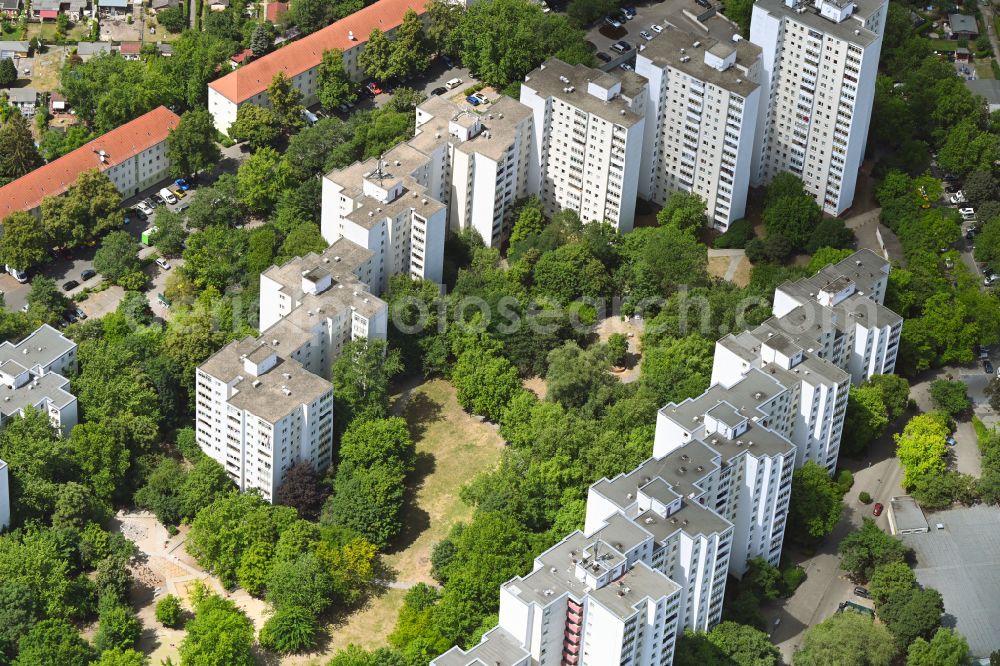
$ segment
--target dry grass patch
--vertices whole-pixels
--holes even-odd
[[[430,575],[430,556],[434,545],[446,536],[453,524],[471,518],[473,509],[459,498],[460,488],[481,471],[491,468],[497,463],[504,444],[496,429],[464,411],[457,402],[454,386],[439,379],[430,381],[396,397],[391,410],[407,419],[416,445],[417,461],[412,488],[412,500],[407,510],[404,531],[396,545],[385,558],[385,562],[397,572],[397,581],[434,583]]]

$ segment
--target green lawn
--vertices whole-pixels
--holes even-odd
[[[932,49],[937,51],[954,52],[957,47],[957,41],[946,39],[927,39],[931,44]]]
[[[38,37],[47,43],[54,43],[56,39],[56,35],[57,27],[54,22],[48,22],[46,23],[29,23],[27,27],[27,39]],[[81,22],[72,26],[67,35],[65,41],[70,43],[74,43],[79,41],[88,39],[90,34],[90,29],[85,23]]]

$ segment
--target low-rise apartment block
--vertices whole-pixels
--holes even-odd
[[[43,166],[0,188],[0,221],[14,211],[38,212],[43,198],[63,194],[74,184],[80,174],[91,169],[96,169],[105,174],[124,197],[133,196],[157,183],[167,177],[169,165],[166,148],[166,140],[170,132],[179,122],[179,116],[162,106],[89,142],[83,146]]]
[[[762,92],[751,177],[753,185],[765,185],[779,172],[787,171],[799,176],[825,212],[838,216],[852,205],[858,171],[864,156],[874,96],[876,76],[888,6],[887,0],[756,0],[752,12],[750,40],[762,48],[763,60]]]
[[[65,375],[75,373],[77,365],[76,354],[77,345],[48,324],[44,324],[17,344],[6,341],[0,344],[0,424],[0,428],[13,418],[23,415],[24,409],[30,406],[48,415],[52,426],[60,429],[63,435],[68,435],[78,419],[77,398],[70,393],[70,382]]]
[[[337,49],[342,52],[345,71],[353,79],[360,82],[365,76],[357,60],[366,46],[371,30],[377,29],[391,36],[403,20],[405,14],[409,9],[422,16],[426,11],[426,3],[421,0],[379,0],[320,30],[288,44],[225,75],[208,84],[208,108],[219,131],[225,133],[236,119],[238,108],[246,104],[267,106],[267,89],[276,74],[284,73],[292,85],[301,92],[303,103],[308,106],[316,103],[319,81],[319,68],[324,51]]]
[[[574,533],[539,557],[531,574],[513,579],[501,587],[499,625],[469,651],[454,648],[430,663],[434,666],[605,664],[663,665],[671,663],[676,632],[687,629],[705,631],[720,622],[727,575],[744,576],[751,560],[759,557],[776,566],[780,561],[794,470],[810,460],[835,471],[849,386],[870,377],[869,371],[892,372],[900,319],[882,306],[890,264],[866,249],[803,280],[782,284],[775,293],[775,316],[754,330],[727,336],[717,342],[711,386],[699,396],[664,406],[657,415],[652,457],[630,472],[597,481],[589,490],[584,531]],[[880,322],[889,322],[888,343],[878,362],[860,352],[861,334],[843,326],[849,298],[869,300]],[[610,610],[609,590],[628,602]],[[803,327],[800,315],[810,313],[817,326]]]
[[[562,210],[573,210],[585,222],[608,222],[624,233],[632,230],[638,189],[646,112],[647,80],[633,72],[608,73],[581,65],[573,66],[552,57],[527,76],[521,86],[520,101],[532,110],[534,131],[528,189],[539,196],[549,214]]]

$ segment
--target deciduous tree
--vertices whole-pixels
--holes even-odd
[[[324,51],[318,74],[318,98],[324,109],[329,111],[334,109],[340,105],[353,103],[356,99],[356,87],[347,74],[343,64],[343,53],[338,48]]]
[[[842,557],[840,567],[855,579],[863,581],[871,578],[876,567],[895,562],[903,562],[909,550],[897,539],[883,532],[871,518],[864,518],[862,527],[843,538],[838,546],[838,551]]]
[[[176,128],[171,130],[167,139],[167,157],[170,162],[170,175],[176,178],[188,178],[216,164],[222,155],[214,139],[215,130],[211,115],[204,109],[197,109],[183,113]]]
[[[882,625],[873,623],[872,619],[860,613],[842,612],[828,618],[821,623],[806,630],[800,649],[793,654],[794,666],[828,666],[833,663],[842,666],[890,666],[897,652],[890,632]]]

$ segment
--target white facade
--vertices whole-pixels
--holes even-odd
[[[624,234],[633,228],[642,154],[647,92],[645,78],[626,71],[620,76],[583,66],[571,66],[553,57],[527,76],[521,86],[520,101],[532,110],[534,131],[528,189],[539,196],[549,214],[562,210],[573,210],[583,222],[608,222]]]
[[[415,0],[380,0],[322,29],[290,43],[275,51],[251,62],[208,84],[208,108],[215,126],[220,132],[227,133],[236,118],[238,109],[247,104],[265,106],[269,104],[266,89],[278,72],[285,74],[291,85],[301,93],[303,105],[309,106],[318,102],[319,71],[323,53],[328,50],[339,49],[342,53],[345,72],[355,82],[367,78],[358,62],[359,55],[363,52],[372,29],[378,28],[391,38],[408,10],[413,10],[423,18],[426,9],[422,3]]]
[[[649,100],[646,106],[644,147],[640,173],[639,197],[664,205],[672,192],[694,192],[706,201],[708,218],[713,227],[724,231],[731,222],[744,216],[759,99],[760,49],[745,41],[727,42],[669,27],[644,47],[637,55],[635,71],[649,81]]]
[[[443,255],[447,221],[447,207],[428,195],[426,191],[401,162],[397,161],[390,167],[384,160],[370,160],[327,175],[322,182],[322,212],[321,227],[324,238],[331,243],[343,238],[372,253],[370,286],[376,294],[385,293],[392,276],[402,274],[439,283],[443,280]],[[392,156],[400,151],[398,146],[387,155]]]
[[[431,666],[626,664],[645,666],[671,664],[676,632],[685,630],[706,631],[720,621],[727,574],[743,577],[751,560],[760,557],[776,567],[780,561],[794,470],[810,460],[835,471],[851,375],[852,359],[858,356],[858,342],[825,344],[828,338],[843,341],[849,336],[835,322],[847,320],[849,299],[867,300],[875,307],[875,317],[889,328],[887,349],[876,362],[869,355],[856,382],[867,378],[868,367],[891,372],[901,319],[882,306],[890,264],[866,249],[801,281],[782,284],[775,293],[775,316],[756,329],[725,337],[717,342],[711,387],[699,396],[664,406],[657,414],[652,457],[628,473],[594,482],[588,493],[585,526],[539,556],[530,575],[513,579],[501,586],[499,625],[469,652],[454,648],[431,662]],[[609,588],[628,600],[624,607],[607,604]]]
[[[296,463],[308,461],[320,472],[332,463],[333,429],[333,397],[331,384],[303,368],[297,361],[279,355],[278,348],[264,341],[248,337],[232,343],[215,354],[196,370],[196,438],[202,451],[220,463],[241,491],[258,489],[266,501],[273,502],[287,470]]]
[[[386,339],[388,323],[388,308],[386,303],[369,292],[367,284],[358,277],[368,277],[371,253],[341,238],[319,255],[313,253],[270,268],[260,275],[260,310],[259,323],[262,339],[268,340],[311,373],[329,380],[333,361],[340,355],[343,345],[352,340]]]
[[[16,345],[6,341],[0,344],[0,427],[13,418],[22,416],[25,408],[30,406],[48,415],[52,426],[59,429],[63,435],[68,435],[78,419],[77,398],[70,393],[70,383],[64,374],[76,372],[76,343],[66,338],[57,330],[47,324],[43,325]]]
[[[875,81],[888,5],[887,0],[817,0],[812,4],[803,0],[759,0],[754,4],[749,39],[763,50],[763,77],[751,179],[753,185],[765,185],[779,172],[787,171],[799,176],[825,212],[837,216],[852,205],[858,171],[863,160],[874,97]]]
[[[0,459],[0,532],[4,531],[10,524],[11,516],[8,469],[7,463]]]

